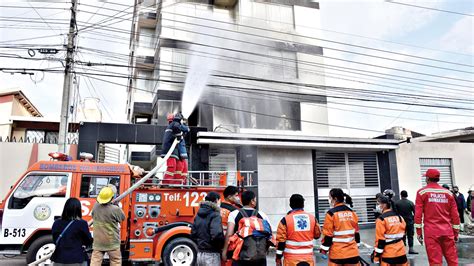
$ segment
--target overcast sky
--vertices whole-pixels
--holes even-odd
[[[413,56],[423,57],[463,64],[473,65],[474,43],[474,1],[468,0],[411,1],[404,0],[400,2],[472,15],[470,16],[417,8],[378,0],[363,1],[355,0],[348,1],[326,0],[320,2],[322,31],[317,29],[327,39],[394,52],[396,54],[326,43],[321,44],[330,47],[396,59],[397,61],[376,58],[330,50],[323,51],[325,56],[367,63],[363,65],[325,58],[326,64],[394,75],[405,76],[437,82],[432,84],[442,88],[398,82],[381,78],[368,77],[365,81],[379,86],[350,81],[341,75],[326,79],[326,85],[402,93],[425,94],[474,100],[473,83],[453,79],[474,80],[473,74],[405,63],[399,61],[407,61],[470,72],[474,69],[470,67],[424,60]],[[402,126],[425,134],[474,125],[474,112],[384,103],[372,103],[329,98],[329,123],[379,131],[395,126]],[[67,23],[69,10],[25,9],[0,7],[0,47],[21,44],[65,44],[68,24],[43,24],[40,18],[56,19],[60,23]],[[0,89],[20,87],[45,116],[58,120],[63,80],[63,74],[36,73],[33,77],[17,74],[0,73]],[[126,90],[123,86],[118,86],[80,77],[80,97],[100,97],[103,121],[125,122]],[[79,46],[89,49],[97,49],[115,53],[128,54],[128,36],[121,33],[109,33],[102,31],[92,31],[79,35]],[[113,15],[118,12],[104,9],[125,9],[125,7],[95,1],[81,0],[79,3],[93,6],[79,5],[79,9],[90,13],[78,12],[79,29],[90,23],[96,23],[106,18],[102,15]],[[43,68],[62,67],[61,63],[53,61],[37,61],[1,58],[0,67]],[[330,134],[334,136],[349,136],[370,137],[381,134],[377,132],[367,132],[331,127]],[[110,62],[88,50],[83,49],[76,57],[83,61]],[[462,105],[442,101],[429,101],[410,98],[398,98],[403,102],[431,105]],[[42,1],[31,3],[37,7],[69,8],[69,5]],[[0,48],[0,53],[14,54],[29,57],[26,49],[15,50]],[[30,6],[28,2],[1,0],[1,5]],[[130,30],[130,19],[116,23],[112,27]],[[34,23],[17,22],[10,17],[31,18]],[[438,77],[406,73],[394,69],[427,73]],[[121,84],[126,85],[126,79],[114,78],[102,78]],[[395,111],[353,106],[360,105],[401,110]],[[128,70],[110,67],[105,69],[125,74]],[[58,36],[20,41],[25,38],[40,37],[54,34]],[[114,2],[133,6],[133,0]],[[109,39],[105,34],[116,34],[119,38]],[[384,69],[368,66],[367,64],[383,65]],[[463,107],[474,108],[474,104],[464,104]],[[59,53],[56,58],[64,57],[64,53]],[[19,26],[33,28],[20,30]],[[38,52],[34,58],[43,58]],[[131,14],[122,15],[126,18],[131,18]],[[125,12],[133,12],[131,7]],[[380,84],[398,89],[384,87]],[[439,113],[430,114],[421,112]]]

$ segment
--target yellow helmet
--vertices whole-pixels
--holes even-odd
[[[97,198],[97,201],[101,204],[105,204],[110,202],[114,196],[114,192],[113,189],[107,186],[102,188]]]

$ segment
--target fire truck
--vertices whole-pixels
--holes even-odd
[[[31,166],[13,186],[0,206],[0,254],[17,255],[26,254],[27,264],[37,261],[51,254],[55,246],[52,239],[51,228],[54,220],[60,217],[66,200],[71,197],[78,198],[82,205],[82,217],[87,221],[91,221],[91,211],[100,190],[105,186],[112,185],[116,187],[119,195],[126,192],[141,179],[143,175],[138,175],[129,164],[112,164],[83,161],[65,161],[67,156],[59,153],[51,153],[54,160],[38,162]],[[191,225],[200,203],[209,191],[222,191],[232,175],[242,186],[251,184],[252,172],[214,172],[210,171],[192,172],[188,174],[194,177],[194,184],[171,185],[163,186],[153,180],[144,183],[117,202],[122,208],[127,218],[120,225],[121,247],[124,259],[134,264],[145,263],[162,263],[166,265],[193,265],[197,255],[196,244],[190,239]],[[90,231],[93,235],[93,224]]]

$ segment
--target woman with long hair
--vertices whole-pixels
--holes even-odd
[[[405,233],[406,224],[403,218],[395,212],[392,208],[394,204],[390,197],[384,196],[378,196],[376,208],[381,214],[376,220],[376,230],[374,251],[371,257],[372,262],[380,263],[381,266],[403,266],[408,264],[405,248],[403,241]]]
[[[51,258],[55,265],[82,266],[88,264],[88,258],[84,247],[92,245],[92,237],[89,231],[88,223],[82,219],[81,202],[76,198],[69,198],[66,202],[60,219],[57,219],[54,223],[52,227],[53,240],[56,246],[56,248]]]
[[[357,245],[360,241],[358,218],[357,214],[351,209],[352,205],[352,198],[348,195],[344,193],[342,189],[338,188],[330,189],[329,198],[331,208],[326,214],[323,227],[323,238],[320,252],[324,254],[329,253],[329,260],[328,265],[343,265],[350,266],[360,265],[360,260],[358,247]]]

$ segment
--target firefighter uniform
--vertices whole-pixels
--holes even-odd
[[[458,259],[455,239],[457,239],[460,228],[460,220],[455,200],[452,193],[442,187],[437,183],[432,182],[417,191],[415,207],[415,226],[418,236],[423,236],[430,265],[442,265],[442,256],[444,255],[448,265],[458,265]]]
[[[354,211],[343,203],[337,203],[334,208],[329,210],[326,215],[323,227],[323,233],[324,237],[322,241],[321,250],[329,253],[329,260],[328,265],[360,265],[359,261],[360,261],[358,248],[357,244],[360,240],[358,221],[358,217]]]
[[[278,244],[277,245],[276,257],[280,260],[283,255],[285,266],[297,266],[302,262],[306,262],[306,265],[315,265],[313,253],[313,240],[319,238],[321,234],[321,231],[317,220],[314,215],[306,212],[302,209],[294,209],[287,214],[284,218],[282,218],[278,226],[276,240]]]
[[[374,250],[374,261],[379,262],[381,266],[400,265],[408,265],[405,248],[403,241],[405,233],[406,223],[402,217],[398,215],[392,210],[385,210],[376,220],[376,232]]]

